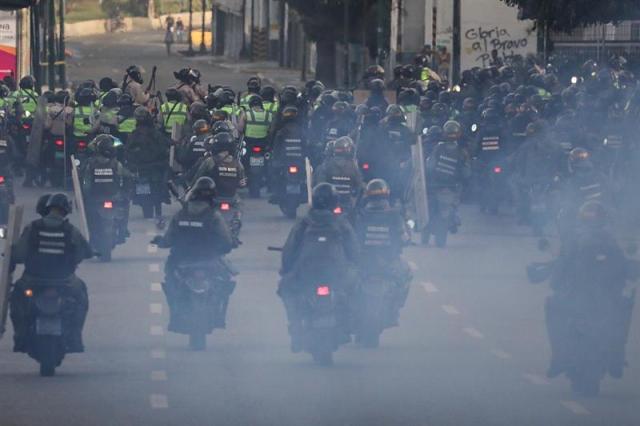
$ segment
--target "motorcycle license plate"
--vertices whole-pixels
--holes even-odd
[[[327,316],[329,317],[323,317],[315,319],[312,322],[313,327],[316,328],[331,328],[336,326],[337,324],[335,317],[331,316]]]
[[[62,160],[66,157],[65,156],[64,152],[62,152],[56,151],[54,155],[55,159],[58,160]]]
[[[151,193],[151,189],[150,184],[146,183],[144,184],[136,184],[136,195],[150,195]]]
[[[264,157],[250,157],[250,166],[255,167],[263,167],[265,163],[265,161]]]
[[[36,335],[61,336],[62,334],[62,322],[61,318],[55,317],[36,317]]]
[[[287,184],[286,189],[287,194],[297,195],[301,194],[301,188],[299,184]]]
[[[28,143],[30,142],[30,135],[26,135],[25,138],[25,142]]]

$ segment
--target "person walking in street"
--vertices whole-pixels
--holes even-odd
[[[174,39],[173,26],[167,26],[166,29],[164,38],[164,42],[166,46],[168,56],[171,56],[171,49],[173,42],[174,44]]]

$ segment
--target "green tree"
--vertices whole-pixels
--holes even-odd
[[[521,12],[521,19],[532,19],[542,26],[558,31],[569,32],[576,28],[587,26],[593,24],[615,22],[627,19],[640,18],[640,2],[636,0],[501,0],[509,5],[519,7]]]
[[[316,78],[330,85],[334,85],[336,81],[336,56],[335,51],[336,43],[344,39],[344,14],[345,0],[286,0],[290,7],[298,13],[305,31],[310,40],[316,42],[317,52],[317,59]],[[349,8],[349,30],[351,38],[355,38],[370,12],[381,2],[377,0],[346,0]],[[384,0],[385,4],[391,0]]]

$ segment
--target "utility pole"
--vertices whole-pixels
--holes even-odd
[[[192,33],[193,29],[193,0],[189,0],[188,6],[189,10],[189,25],[188,32],[189,30],[188,37],[188,48],[187,55],[192,57],[195,53],[193,47]]]
[[[202,0],[201,9],[202,16],[201,19],[201,40],[199,52],[201,54],[206,54],[205,35],[205,24],[206,4],[206,0]]]
[[[454,83],[458,83],[461,69],[461,0],[453,0],[453,41],[452,64],[452,79]]]
[[[344,0],[344,15],[343,20],[344,30],[344,83],[345,89],[349,89],[350,81],[350,65],[349,42],[349,14],[350,0]]]
[[[251,0],[251,8],[250,13],[251,11],[250,28],[250,60],[254,62],[254,57],[255,39],[254,37],[255,33],[255,0]]]
[[[66,58],[65,54],[66,48],[64,26],[65,28],[65,0],[59,0],[59,57],[58,59],[60,64],[59,69],[60,71],[59,78],[61,86],[64,89],[66,86]]]
[[[49,0],[47,4],[48,6],[48,24],[47,33],[48,41],[47,39],[48,53],[48,74],[49,90],[54,91],[55,89],[55,64],[56,60],[55,43],[55,0]]]
[[[242,58],[246,58],[247,56],[247,49],[246,26],[246,18],[247,0],[243,0],[242,7],[242,47],[240,53],[240,57]]]
[[[286,20],[285,14],[285,10],[286,6],[284,1],[280,1],[279,3],[279,45],[278,60],[280,68],[285,66],[285,18]]]
[[[377,63],[381,65],[382,59],[383,46],[384,40],[383,41],[384,29],[383,31],[384,24],[384,13],[386,9],[384,0],[377,0],[377,29],[376,33],[377,39]]]

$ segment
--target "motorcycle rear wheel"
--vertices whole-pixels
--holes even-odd
[[[189,335],[189,346],[191,350],[196,351],[205,351],[206,349],[206,334],[196,333]]]

